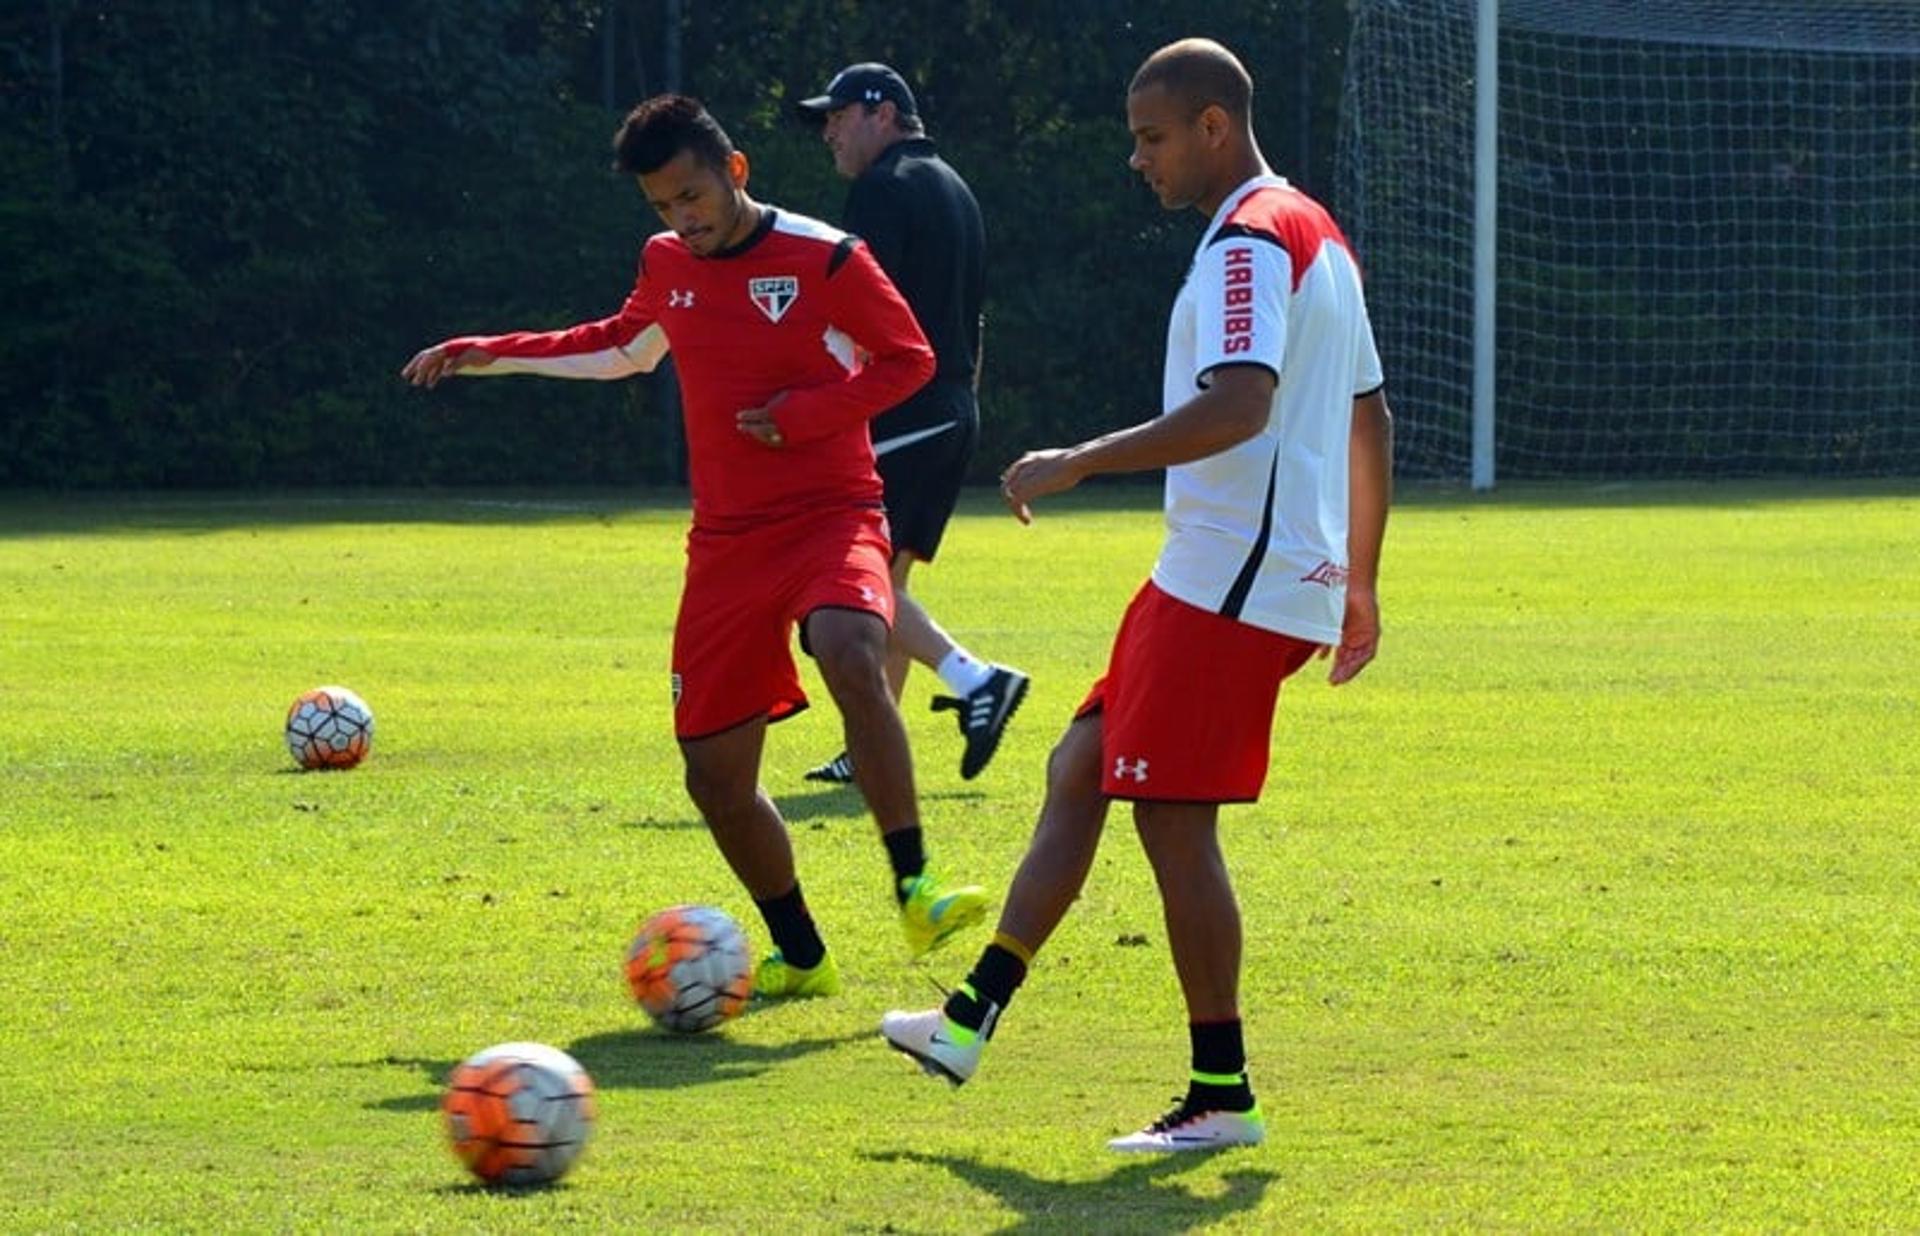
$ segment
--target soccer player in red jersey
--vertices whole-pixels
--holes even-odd
[[[1251,130],[1251,80],[1238,60],[1218,43],[1190,38],[1157,50],[1137,71],[1126,98],[1134,167],[1167,209],[1194,208],[1210,220],[1171,313],[1160,417],[1068,448],[1027,453],[1003,473],[1003,497],[1024,522],[1034,501],[1098,474],[1166,467],[1166,539],[1154,570],[1123,618],[1108,665],[1051,755],[1046,801],[990,947],[942,1009],[887,1014],[881,1031],[890,1044],[956,1084],[971,1077],[1001,1013],[1085,882],[1112,799],[1128,800],[1161,895],[1168,940],[1188,1011],[1192,1063],[1187,1092],[1170,1113],[1109,1145],[1120,1152],[1202,1150],[1260,1142],[1265,1126],[1248,1081],[1237,993],[1242,942],[1239,914],[1215,831],[1220,803],[1256,801],[1264,783],[1279,685],[1317,653],[1333,652],[1332,683],[1351,681],[1375,656],[1379,631],[1376,573],[1390,495],[1391,426],[1356,262],[1326,210],[1268,170]]]
[[[558,331],[456,337],[418,352],[401,371],[408,381],[429,387],[457,372],[613,379],[650,369],[671,347],[682,389],[693,503],[688,560],[672,651],[674,718],[690,794],[723,856],[756,902],[776,947],[756,970],[756,991],[767,996],[834,994],[839,972],[805,906],[784,821],[758,779],[766,727],[807,707],[790,646],[795,624],[841,713],[861,792],[881,830],[909,949],[920,955],[983,916],[987,897],[977,886],[945,887],[927,870],[907,736],[884,673],[892,611],[888,534],[866,421],[919,388],[934,371],[933,353],[906,304],[859,240],[813,220],[761,204],[747,195],[748,160],[700,103],[666,94],[637,105],[615,136],[616,166],[632,175],[667,229],[645,243],[634,289],[616,315]]]

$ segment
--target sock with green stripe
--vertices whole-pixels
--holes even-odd
[[[950,994],[942,1009],[948,1034],[960,1046],[970,1046],[976,1038],[990,1039],[996,1026],[1001,1009],[999,1005],[981,996],[971,982],[963,982]]]
[[[1027,963],[997,935],[996,940],[986,948],[966,982],[950,994],[944,1008],[947,1018],[960,1027],[991,1036],[993,1023],[1026,977]]]
[[[1254,1100],[1246,1073],[1242,1023],[1236,1018],[1231,1020],[1190,1023],[1192,1066],[1187,1102],[1189,1109],[1208,1111],[1245,1112],[1253,1108]]]

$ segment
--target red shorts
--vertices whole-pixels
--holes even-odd
[[[1173,598],[1149,581],[1135,595],[1118,630],[1106,675],[1095,683],[1076,713],[1076,719],[1102,712],[1102,789],[1109,797],[1135,800],[1206,803],[1249,802],[1258,799],[1268,767],[1271,727],[1280,685],[1318,650],[1318,645],[1229,619]]]
[[[777,722],[808,706],[791,649],[793,626],[815,609],[830,607],[872,612],[891,626],[894,605],[889,572],[890,545],[885,517],[878,509],[831,510],[748,531],[723,533],[695,528],[689,533],[685,583],[675,627],[672,658],[675,733],[682,740],[712,736],[761,716]]]

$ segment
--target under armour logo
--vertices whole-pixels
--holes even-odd
[[[862,601],[869,603],[873,603],[877,598],[876,594],[872,588],[868,585],[863,584],[859,586],[859,590]]]
[[[1116,757],[1113,774],[1114,780],[1124,780],[1130,778],[1137,783],[1143,782],[1148,779],[1149,760],[1143,756],[1130,762],[1125,756]]]
[[[695,292],[691,290],[671,289],[669,293],[669,308],[693,308],[695,301]]]
[[[1331,590],[1346,586],[1349,575],[1348,569],[1323,559],[1307,574],[1299,578],[1301,582],[1315,584]]]

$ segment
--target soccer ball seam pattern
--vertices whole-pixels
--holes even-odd
[[[597,1112],[591,1079],[570,1055],[539,1043],[497,1044],[456,1067],[441,1105],[453,1151],[477,1178],[490,1185],[526,1185],[552,1182],[568,1171],[591,1135]]]
[[[633,997],[659,1026],[675,1033],[697,1033],[715,1027],[742,1011],[752,990],[751,959],[744,935],[731,917],[713,906],[682,905],[663,910],[649,918],[641,927],[629,951],[625,972]]]
[[[302,693],[289,708],[285,726],[285,741],[295,762],[307,770],[349,768],[361,762],[371,750],[374,733],[374,717],[369,707],[357,694],[343,687],[325,686]]]

